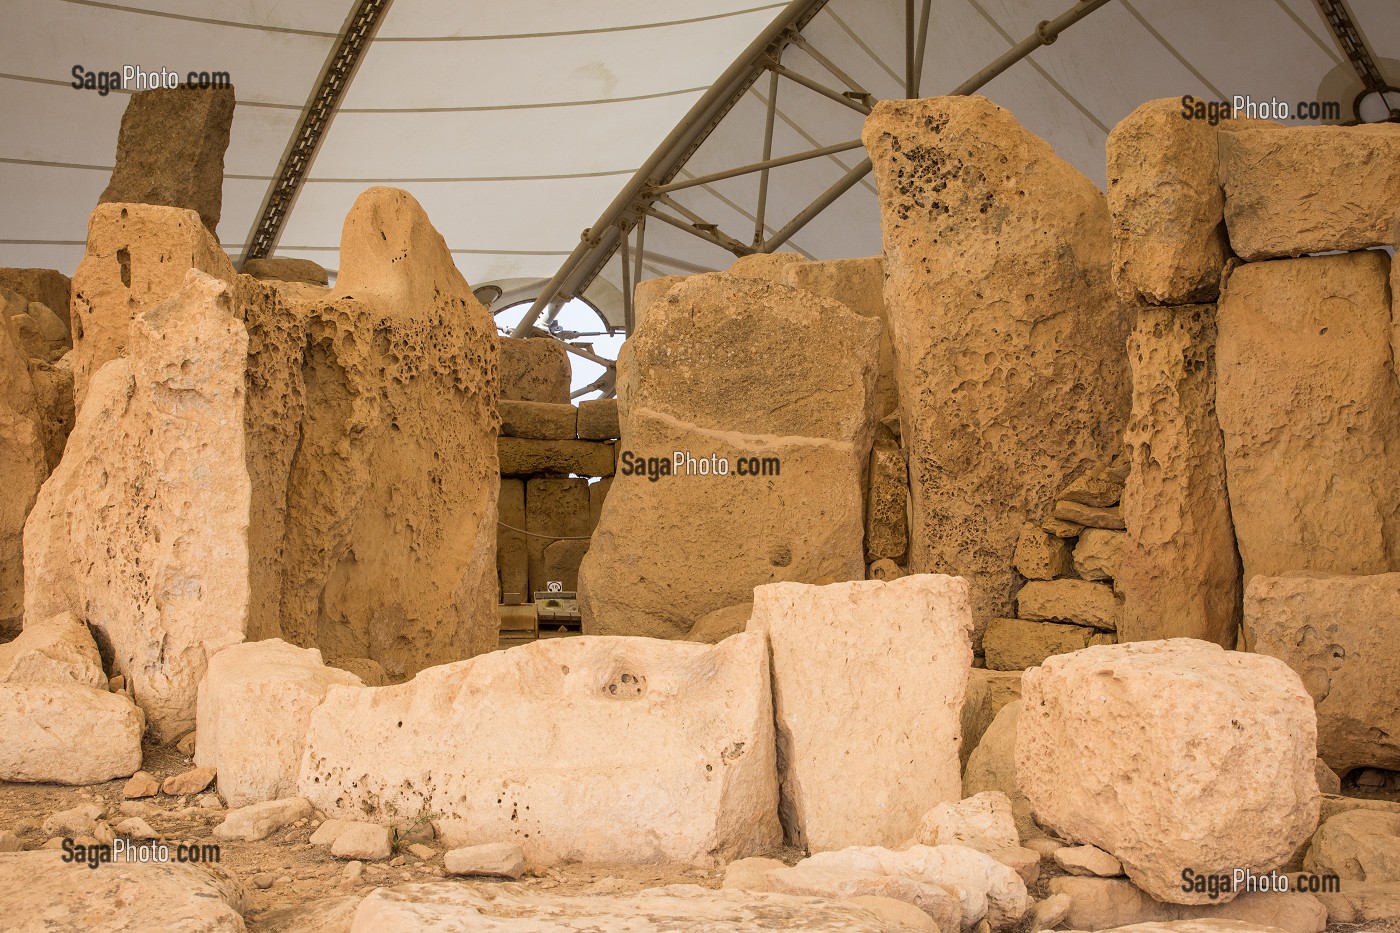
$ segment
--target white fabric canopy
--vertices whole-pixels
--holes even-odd
[[[495,283],[517,295],[549,278],[610,201],[707,88],[786,5],[755,0],[468,0],[394,0],[366,52],[281,234],[276,254],[309,258],[335,270],[342,218],[359,192],[373,183],[404,187],[422,202],[473,286]],[[231,73],[238,100],[227,158],[220,239],[237,264],[308,98],[354,4],[349,0],[129,0],[4,0],[6,28],[0,37],[0,265],[53,267],[71,275],[83,251],[87,218],[109,178],[125,96],[72,89],[72,67],[118,71],[122,65]],[[1137,104],[1159,97],[1318,99],[1323,93],[1342,102],[1346,119],[1359,82],[1311,0],[1114,0],[982,89],[1102,187],[1105,133]],[[1071,5],[1070,0],[934,0],[921,93],[948,91]],[[905,25],[903,0],[831,0],[804,29],[804,37],[876,98],[903,96]],[[784,78],[779,85],[774,157],[858,138],[863,115]],[[845,194],[785,246],[818,259],[878,253],[878,212],[869,178]],[[680,179],[760,160],[769,81],[758,80],[684,167]],[[766,220],[770,236],[863,157],[860,149],[772,170]],[[675,199],[744,243],[753,239],[758,176],[749,175],[679,192]],[[654,220],[647,225],[648,275],[726,266],[732,254]],[[1390,80],[1399,83],[1400,19],[1393,0],[1349,0],[1351,11]],[[614,324],[621,324],[621,266],[616,257],[585,295]],[[789,46],[782,63],[839,91],[847,88],[800,48]]]

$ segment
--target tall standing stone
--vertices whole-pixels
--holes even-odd
[[[1121,501],[1126,530],[1115,586],[1124,600],[1118,632],[1120,642],[1189,636],[1233,648],[1240,617],[1241,573],[1226,486],[1224,443],[1216,413],[1215,310],[1213,304],[1170,308],[1141,307],[1127,348],[1133,375],[1133,410],[1124,439],[1131,466]]]
[[[86,252],[73,277],[72,319],[74,390],[76,406],[81,409],[89,381],[105,363],[125,354],[132,318],[166,300],[181,287],[187,270],[194,268],[231,284],[236,276],[229,259],[194,211],[173,207],[123,203],[98,205],[89,219]]]
[[[40,410],[28,363],[15,323],[0,313],[0,481],[5,491],[0,500],[0,636],[14,636],[22,624],[24,600],[23,528],[48,473]]]
[[[586,633],[682,637],[705,614],[749,600],[754,586],[783,580],[814,583],[864,578],[862,477],[871,447],[879,326],[836,302],[783,285],[721,272],[681,279],[652,305],[619,359],[620,466],[580,570],[580,603]]]
[[[1109,460],[1127,417],[1129,393],[1124,345],[1130,321],[1111,287],[1110,219],[1104,195],[1003,109],[980,97],[948,97],[879,103],[865,125],[863,138],[872,158],[880,197],[886,273],[885,298],[893,334],[912,496],[911,571],[961,575],[971,583],[973,612],[978,624],[1012,614],[1012,552],[1023,522],[1044,519],[1058,490],[1077,474]]]
[[[972,620],[965,581],[934,575],[913,575],[892,582],[864,581],[815,586],[787,582],[757,587],[748,632],[765,632],[770,642],[784,830],[790,844],[816,852],[860,845],[896,847],[916,835],[922,815],[935,803],[961,800],[960,731],[971,656]]]
[[[341,242],[341,265],[336,290],[297,305],[296,311],[305,321],[306,343],[300,374],[304,404],[300,442],[289,468],[281,598],[282,637],[303,647],[319,647],[331,664],[343,658],[372,658],[395,678],[492,649],[497,635],[495,543],[499,473],[496,457],[498,350],[493,322],[453,263],[450,251],[415,199],[401,190],[376,186],[362,193],[347,216]]]
[[[194,210],[210,233],[216,234],[221,211],[225,151],[229,143],[235,101],[233,89],[201,89],[185,85],[172,89],[165,88],[133,93],[123,115],[112,176],[98,203],[142,203]]]
[[[1380,251],[1243,264],[1233,271],[1223,289],[1218,311],[1217,408],[1224,437],[1229,496],[1246,582],[1257,575],[1276,576],[1304,570],[1332,574],[1376,574],[1398,569],[1400,541],[1400,389],[1392,360],[1388,257]]]
[[[42,490],[25,529],[25,618],[39,620],[70,610],[89,624],[112,654],[114,672],[124,675],[157,740],[170,741],[194,727],[196,691],[210,655],[244,639],[249,595],[247,539],[250,487],[244,456],[243,424],[248,343],[226,284],[192,270],[173,298],[136,317],[131,326],[127,358],[111,361],[95,375],[62,461]]]

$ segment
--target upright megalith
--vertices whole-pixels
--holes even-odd
[[[1250,578],[1308,571],[1331,574],[1375,574],[1400,569],[1400,388],[1393,365],[1388,256],[1379,250],[1354,253],[1250,263],[1235,268],[1223,288],[1218,310],[1217,409],[1222,428],[1230,503],[1247,587]]]
[[[885,297],[893,337],[912,496],[911,571],[961,575],[971,583],[973,612],[980,627],[991,618],[1012,616],[1012,552],[1024,521],[1041,521],[1068,480],[1111,457],[1126,421],[1130,396],[1124,347],[1130,319],[1111,286],[1110,218],[1103,193],[1004,110],[980,96],[880,102],[865,124],[863,139],[871,155],[880,198],[886,274]]]
[[[754,586],[780,581],[831,582],[864,578],[863,478],[873,437],[879,325],[836,302],[785,285],[721,272],[681,279],[652,305],[619,359],[620,464],[578,575],[584,627],[588,633],[683,637],[704,614],[749,600]]]
[[[178,737],[194,727],[196,691],[210,655],[244,639],[249,594],[247,536],[250,490],[244,455],[243,425],[248,344],[246,328],[236,315],[231,289],[218,280],[191,269],[179,290],[167,301],[135,317],[130,326],[126,357],[106,363],[94,376],[61,462],[41,491],[25,529],[25,617],[40,621],[69,610],[88,623],[112,657],[113,672],[124,675],[154,737],[164,742]]]
[[[912,575],[890,582],[871,580],[816,586],[783,582],[756,588],[748,631],[765,633],[770,643],[784,829],[789,843],[816,853],[858,844],[897,847],[916,835],[923,814],[934,804],[961,800],[959,738],[971,656],[972,618],[965,581],[936,575]]]
[[[1118,631],[1120,642],[1183,636],[1202,639],[1233,648],[1240,619],[1242,580],[1226,484],[1224,442],[1216,412],[1216,310],[1213,304],[1169,308],[1141,307],[1128,347],[1133,379],[1133,408],[1124,441],[1131,466],[1122,497],[1123,518],[1127,527],[1115,586],[1124,598]]]
[[[319,647],[330,662],[343,658],[372,658],[394,678],[491,649],[496,642],[496,521],[499,480],[495,442],[499,377],[497,341],[493,322],[455,266],[446,244],[411,194],[378,186],[362,193],[344,221],[337,288],[293,305],[305,338],[294,379],[301,397],[300,435],[286,478],[286,519],[281,544],[281,637],[303,647]]]
[[[81,409],[89,381],[104,364],[126,353],[132,318],[168,299],[181,287],[187,271],[193,268],[232,284],[235,274],[229,259],[194,211],[176,207],[129,203],[101,203],[89,218],[86,252],[73,277],[71,315],[75,404]]]
[[[100,203],[140,203],[188,209],[196,212],[210,233],[216,233],[221,211],[225,151],[229,144],[235,101],[233,88],[211,89],[182,85],[176,88],[163,88],[133,93],[123,114],[114,167],[109,184],[100,197]]]

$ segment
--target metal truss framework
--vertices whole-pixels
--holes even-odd
[[[1388,107],[1390,121],[1400,121],[1400,107],[1389,104],[1384,95],[1400,90],[1386,81],[1364,40],[1343,0],[1316,0],[1319,9],[1353,68],[1362,82],[1363,88],[1351,105],[1356,122],[1363,122],[1360,110],[1361,103],[1368,95],[1377,94]]]
[[[861,148],[859,139],[776,158],[772,156],[773,129],[781,81],[791,81],[858,113],[869,114],[876,99],[802,35],[803,27],[825,7],[827,0],[794,0],[727,70],[660,145],[598,219],[539,294],[511,335],[520,337],[535,331],[541,316],[548,327],[564,302],[582,293],[618,251],[623,266],[624,328],[630,334],[634,323],[633,293],[642,276],[644,258],[685,271],[706,271],[647,251],[644,238],[648,219],[668,224],[739,256],[772,252],[785,244],[830,205],[867,176],[872,168],[869,158],[856,165],[772,235],[765,238],[768,180],[771,169]],[[684,165],[737,102],[766,72],[768,79],[762,160],[702,176],[676,180]],[[669,196],[674,192],[756,172],[759,176],[754,231],[750,241],[726,232]],[[1040,47],[1053,43],[1062,31],[1111,0],[1081,0],[1059,17],[1039,24],[1035,31],[948,94],[970,95]],[[919,97],[932,0],[905,0],[905,95]],[[799,47],[835,80],[832,86],[783,66],[782,52],[788,45]]]
[[[259,219],[243,259],[266,258],[276,245],[286,219],[309,172],[315,155],[366,48],[373,37],[392,0],[359,0],[346,21],[303,112],[298,126],[280,163],[259,215]]]

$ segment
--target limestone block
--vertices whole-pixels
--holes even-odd
[[[1013,554],[1013,565],[1020,574],[1030,580],[1051,580],[1071,573],[1073,543],[1066,538],[1050,534],[1032,522],[1027,522],[1022,526]]]
[[[1019,839],[1009,798],[1001,792],[988,791],[954,802],[940,803],[923,816],[915,838],[919,845],[955,845],[966,846],[994,856],[997,851],[1018,847]]]
[[[222,822],[214,830],[215,838],[236,841],[259,841],[300,819],[310,818],[314,810],[304,798],[292,797],[265,801],[229,810]],[[220,789],[228,796],[223,784],[224,776],[220,774]]]
[[[961,716],[961,729],[962,739],[960,755],[963,767],[967,765],[968,759],[995,717],[1006,704],[1019,700],[1021,688],[1021,674],[1019,670],[1013,672],[974,667],[969,670],[967,690]]]
[[[1328,911],[1315,895],[1295,892],[1242,893],[1229,902],[1188,905],[1159,902],[1125,879],[1065,876],[1052,879],[1049,885],[1050,891],[1072,898],[1072,906],[1062,925],[1077,930],[1128,930],[1137,933],[1296,933],[1321,933],[1328,925]]]
[[[501,418],[500,432],[504,436],[550,440],[571,440],[576,438],[577,430],[578,409],[568,404],[523,401],[503,399],[498,406]]]
[[[86,625],[71,612],[63,612],[48,619],[27,625],[13,641],[0,645],[0,683],[27,684],[43,683],[76,684],[106,691],[108,682],[98,649]]]
[[[788,582],[757,587],[748,631],[766,633],[771,646],[784,829],[789,843],[815,853],[858,844],[899,845],[914,835],[930,804],[962,799],[957,747],[969,665],[971,620],[966,582],[938,575],[914,575],[891,582],[863,581],[816,586]]]
[[[529,552],[527,535],[497,525],[497,566],[502,600],[508,594],[518,594],[522,599],[529,600],[528,570],[529,564]],[[525,494],[525,481],[518,478],[501,477],[498,502],[499,521],[516,529],[526,529]]]
[[[497,642],[495,550],[499,475],[494,442],[497,429],[498,353],[494,322],[460,274],[445,243],[415,199],[399,189],[374,187],[359,195],[344,222],[336,290],[319,292],[294,306],[306,329],[305,351],[298,364],[303,406],[299,442],[288,469],[280,613],[283,639],[303,647],[319,647],[327,657],[368,657],[378,662],[393,680],[494,648]]]
[[[1099,633],[1096,629],[1080,625],[1018,619],[994,619],[988,624],[984,634],[983,645],[988,668],[994,671],[1023,671],[1043,663],[1046,658],[1079,650],[1094,644],[1113,644],[1113,636]]]
[[[66,324],[48,307],[0,285],[0,306],[6,316],[13,322],[27,357],[50,363],[55,362],[72,348],[71,338]]]
[[[498,438],[499,471],[502,475],[521,476],[537,474],[575,475],[593,477],[613,476],[615,469],[615,447],[611,443],[577,440],[546,440],[503,437]]]
[[[1021,710],[1021,700],[1018,698],[1004,706],[995,716],[967,761],[963,777],[963,794],[968,797],[988,791],[1000,791],[1011,801],[1013,817],[1020,837],[1025,844],[1046,835],[1034,821],[1029,801],[1021,790],[1017,778],[1015,751],[1017,727]]]
[[[608,399],[582,400],[578,405],[578,424],[577,431],[579,439],[602,440],[616,439],[620,436],[619,415],[616,398]]]
[[[194,759],[197,766],[217,769],[222,796],[231,808],[295,796],[310,716],[332,686],[361,687],[364,683],[352,673],[324,665],[317,649],[301,649],[277,639],[234,645],[213,656],[198,694],[198,742]]]
[[[1318,894],[1317,898],[1325,905],[1329,922],[1342,924],[1367,924],[1379,921],[1395,920],[1400,914],[1400,882],[1352,882],[1337,892]]]
[[[4,684],[0,684],[0,736],[0,780],[78,785],[95,784],[132,775],[141,766],[141,739],[145,724],[143,714],[124,694],[107,692],[74,683]]]
[[[71,352],[53,365],[32,359],[29,366],[36,407],[36,419],[43,444],[48,471],[52,471],[59,463],[76,416],[74,401],[74,379]]]
[[[1212,305],[1140,309],[1128,346],[1133,379],[1133,412],[1124,438],[1131,469],[1123,494],[1122,509],[1127,531],[1114,588],[1123,596],[1123,615],[1118,629],[1120,642],[1173,637],[1194,637],[1233,648],[1240,618],[1241,571],[1227,491],[1224,442],[1216,412],[1216,312]]]
[[[311,260],[285,257],[270,257],[246,260],[242,265],[240,272],[258,279],[266,280],[308,284],[323,287],[328,287],[328,274],[325,268]]]
[[[1320,126],[1279,129],[1241,129],[1219,135],[1219,180],[1225,196],[1224,212],[1232,249],[1246,260],[1299,255],[1312,252],[1355,250],[1390,244],[1390,230],[1400,198],[1400,125],[1373,124],[1350,127]]]
[[[555,544],[584,544],[586,549],[587,541],[575,542],[550,541],[554,537],[589,536],[589,501],[588,482],[585,478],[535,477],[526,481],[526,529],[533,534],[527,540],[530,563],[529,581],[530,593],[544,590],[548,581],[558,577],[549,577],[546,572],[545,549]],[[561,569],[565,569],[564,553],[555,552]],[[573,568],[576,581],[578,568],[576,563]]]
[[[1106,631],[1114,631],[1121,616],[1121,601],[1107,584],[1068,579],[1048,581],[1030,581],[1017,594],[1018,613],[1021,619],[1065,622]]]
[[[234,315],[231,291],[223,282],[191,269],[182,287],[169,300],[133,319],[126,360],[115,360],[97,373],[68,443],[68,452],[41,492],[25,529],[26,618],[39,619],[72,610],[111,648],[113,673],[124,676],[157,741],[172,741],[194,727],[196,690],[210,655],[245,638],[249,593],[247,537],[250,485],[245,461],[243,423],[248,342],[245,327]]]
[[[782,865],[765,872],[755,889],[783,894],[844,899],[874,897],[891,899],[913,906],[934,922],[934,929],[956,933],[962,929],[962,909],[957,895],[940,884],[899,875],[886,874],[873,870],[813,864],[809,860],[791,867]]]
[[[908,545],[907,505],[908,501],[908,472],[902,451],[897,446],[877,444],[872,450],[870,463],[866,513],[866,561],[886,559],[898,562],[904,558]]]
[[[1224,198],[1217,182],[1217,128],[1204,120],[1183,119],[1180,97],[1146,101],[1115,126],[1107,138],[1108,203],[1113,223],[1114,282],[1126,302],[1154,305],[1182,305],[1214,300],[1219,290],[1221,271],[1230,253],[1223,225]]]
[[[661,300],[671,288],[686,278],[685,276],[661,276],[639,282],[634,287],[634,325],[630,333],[635,333],[641,326],[648,315],[649,310]]]
[[[1084,580],[1100,582],[1116,580],[1120,569],[1125,532],[1088,528],[1079,537],[1073,553],[1074,571]]]
[[[1306,853],[1303,868],[1315,874],[1336,874],[1344,882],[1353,881],[1380,882],[1400,882],[1400,814],[1354,810],[1334,816],[1319,827]]]
[[[17,632],[23,617],[24,594],[22,534],[25,523],[48,473],[48,465],[41,415],[28,361],[14,322],[0,313],[0,481],[7,493],[0,501],[0,633],[7,637]]]
[[[1246,586],[1251,578],[1304,571],[1334,574],[1376,574],[1400,568],[1400,389],[1393,368],[1388,290],[1389,258],[1380,251],[1246,264],[1235,269],[1224,286],[1218,312],[1217,409],[1223,433],[1230,503]]]
[[[874,433],[873,410],[879,323],[856,315],[837,302],[779,284],[717,272],[683,279],[658,299],[620,354],[618,392],[624,441],[619,473],[580,571],[580,601],[585,631],[679,637],[708,612],[748,600],[754,586],[785,580],[813,583],[864,578],[864,474]],[[735,534],[734,516],[744,516],[744,534]]]
[[[178,207],[128,203],[117,204],[100,203],[89,219],[85,254],[72,279],[72,316],[74,396],[80,410],[87,395],[89,382],[107,362],[127,354],[132,319],[169,299],[183,285],[187,271],[195,269],[232,284],[236,274],[216,239],[194,211]]]
[[[303,795],[333,818],[401,818],[420,813],[437,813],[439,836],[450,849],[490,842],[515,842],[535,864],[565,860],[635,862],[730,859],[756,853],[780,842],[774,736],[765,640],[760,636],[742,633],[714,647],[649,639],[581,637],[545,640],[423,671],[403,685],[365,689],[333,688],[312,716],[299,785]]]
[[[360,861],[380,861],[390,857],[392,850],[392,831],[389,826],[360,821],[348,823],[337,835],[331,845],[331,855],[337,858]]]
[[[881,919],[858,903],[841,900],[735,890],[712,890],[693,885],[676,885],[625,895],[570,895],[437,883],[375,888],[360,904],[348,933],[416,933],[432,929],[517,931],[532,933],[590,933],[594,931],[704,931],[708,933],[776,933],[800,929],[806,933],[904,933],[906,926]]]
[[[516,880],[524,873],[525,865],[524,855],[520,847],[509,843],[494,843],[449,850],[444,856],[444,867],[448,874],[471,876],[500,877]]]
[[[710,644],[716,644],[729,636],[746,630],[753,611],[752,601],[716,610],[701,617],[686,636],[685,640]]]
[[[1314,701],[1317,715],[1318,755],[1341,776],[1360,766],[1400,769],[1400,708],[1391,689],[1378,689],[1378,685],[1400,683],[1400,659],[1394,648],[1400,641],[1400,572],[1367,576],[1313,576],[1255,577],[1246,591],[1244,615],[1244,641],[1249,650],[1281,659],[1297,673]]]
[[[243,933],[245,926],[241,914],[245,896],[241,885],[227,872],[189,864],[115,860],[88,871],[91,866],[65,862],[63,850],[0,854],[0,909],[8,929],[17,931],[86,930],[96,933],[123,933],[140,930],[195,931],[199,933]]]
[[[1313,766],[1317,734],[1312,702],[1297,675],[1277,659],[1224,649],[1192,638],[1091,647],[1051,659],[1025,674],[1016,748],[1017,778],[1039,822],[1066,839],[1098,846],[1119,859],[1133,882],[1153,897],[1171,903],[1200,904],[1216,899],[1201,890],[1182,891],[1182,867],[1210,876],[1244,868],[1262,874],[1282,865],[1317,825],[1320,801]],[[1112,728],[1104,727],[1104,710],[1113,710]],[[1218,899],[1230,900],[1236,892],[1226,891]]]
[[[1023,522],[1040,519],[1067,479],[1107,460],[1120,438],[1130,402],[1124,344],[1130,322],[1111,285],[1110,217],[1103,193],[1004,110],[982,97],[938,97],[920,100],[881,101],[865,124],[863,138],[872,158],[881,205],[886,275],[885,296],[894,342],[912,497],[910,570],[960,575],[971,583],[974,616],[980,629],[990,618],[1011,616],[1013,549]]]
[[[547,544],[542,555],[541,575],[544,582],[556,581],[560,583],[564,591],[577,592],[579,567],[589,548],[589,540],[563,540]]]
[[[613,481],[612,477],[604,477],[590,483],[589,488],[590,512],[590,533],[597,528],[600,521],[604,503]]]
[[[158,205],[193,210],[211,233],[216,235],[221,213],[224,174],[224,155],[229,143],[235,100],[234,89],[201,89],[185,83],[176,88],[161,88],[132,94],[122,118],[115,163],[111,178],[98,203],[133,203]]]
[[[1096,847],[1097,846],[1069,846],[1056,850],[1053,856],[1055,863],[1068,874],[1081,876],[1102,877],[1114,877],[1122,875],[1122,866],[1118,859]]]
[[[55,270],[35,268],[0,268],[0,286],[18,293],[30,301],[38,302],[46,306],[68,327],[72,285],[69,277]]]
[[[1114,530],[1123,530],[1126,526],[1119,506],[1102,507],[1089,506],[1071,500],[1059,499],[1055,502],[1052,514],[1054,519],[1075,524],[1084,527]]]
[[[1112,464],[1091,469],[1075,478],[1057,494],[1056,499],[1097,508],[1106,508],[1119,504],[1123,490],[1128,467],[1116,457]]]
[[[566,404],[570,402],[571,371],[567,351],[559,341],[546,337],[500,338],[500,399]]]

